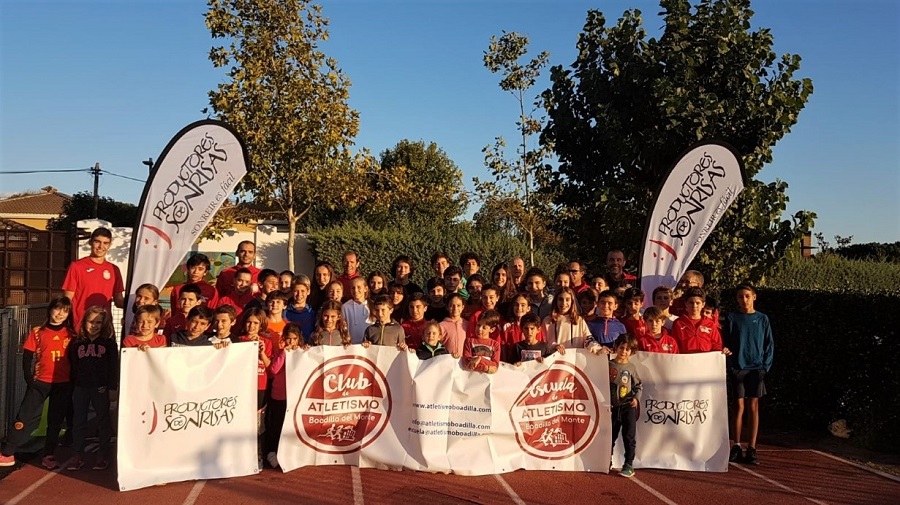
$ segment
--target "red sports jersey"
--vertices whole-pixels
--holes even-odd
[[[35,354],[34,380],[49,383],[65,383],[70,381],[70,365],[65,353],[69,343],[76,336],[65,326],[58,330],[54,330],[48,327],[35,327],[28,335],[23,348]]]
[[[620,320],[626,328],[626,331],[637,339],[642,338],[646,333],[646,324],[643,318],[636,319],[625,317]]]
[[[268,338],[262,335],[260,335],[258,340],[253,340],[244,335],[239,338],[239,342],[256,342],[257,344],[262,343],[264,354],[271,360],[273,356],[273,348],[272,341]],[[262,359],[258,359],[258,391],[265,391],[267,386],[267,368]]]
[[[201,303],[211,309],[215,309],[217,306],[219,296],[217,288],[204,281],[194,283],[201,288]],[[187,283],[181,284],[172,287],[170,299],[170,306],[173,308],[177,308],[180,291]]]
[[[676,341],[664,328],[662,331],[661,337],[658,339],[651,335],[646,334],[638,340],[639,350],[643,351],[660,353],[679,354],[679,349]]]
[[[723,347],[722,341],[717,322],[709,318],[704,318],[693,320],[685,316],[680,316],[673,324],[672,336],[677,343],[680,353],[694,353],[716,351],[721,351]]]
[[[95,305],[110,310],[114,294],[120,294],[124,292],[124,285],[121,273],[118,267],[114,264],[105,260],[101,263],[97,263],[90,257],[84,257],[70,264],[62,286],[63,291],[73,291],[72,307],[73,319],[76,329],[80,324],[83,316],[87,308]]]
[[[250,303],[254,298],[254,294],[248,289],[244,294],[240,294],[233,292],[230,294],[220,297],[216,306],[216,308],[225,305],[230,305],[234,307],[238,317],[249,302]]]
[[[417,349],[421,346],[424,329],[427,320],[423,319],[418,321],[414,321],[408,320],[403,322],[401,326],[406,336],[405,342],[409,349]]]
[[[146,341],[141,341],[139,335],[128,335],[122,342],[122,348],[136,348],[146,344],[152,348],[166,348],[168,343],[165,335],[154,334],[150,340]]]
[[[175,312],[167,319],[162,331],[162,333],[165,337],[169,337],[177,331],[186,328],[187,324],[187,318],[182,312]]]
[[[487,372],[490,367],[499,367],[501,351],[499,341],[492,339],[467,338],[464,345],[463,357],[464,363],[474,371]],[[480,355],[481,359],[475,365],[473,360]]]

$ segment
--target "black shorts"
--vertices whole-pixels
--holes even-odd
[[[731,372],[729,377],[733,398],[760,398],[764,396],[766,392],[764,380],[766,372],[763,370],[738,370]]]

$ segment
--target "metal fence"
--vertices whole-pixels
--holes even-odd
[[[22,346],[28,333],[33,327],[41,325],[46,319],[48,303],[28,305],[20,305],[0,308],[0,439],[4,439],[12,422],[26,389],[26,385],[22,368]]]

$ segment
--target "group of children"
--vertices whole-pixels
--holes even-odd
[[[635,430],[641,386],[639,374],[628,358],[635,352],[689,353],[719,351],[728,356],[729,376],[737,398],[732,459],[757,463],[755,447],[758,428],[758,399],[764,392],[763,378],[772,361],[772,340],[767,318],[754,310],[755,290],[747,284],[737,288],[738,313],[726,315],[723,339],[716,307],[708,307],[699,272],[689,271],[679,284],[680,297],[670,287],[659,287],[652,292],[652,305],[643,310],[644,293],[634,287],[610,286],[603,277],[573,286],[564,267],[555,272],[553,293],[547,292],[547,276],[537,267],[516,276],[506,264],[495,266],[489,283],[471,264],[476,255],[464,255],[466,270],[450,264],[446,255],[435,255],[435,276],[426,283],[427,293],[409,279],[412,261],[403,255],[393,262],[394,280],[380,273],[336,279],[331,264],[318,263],[313,282],[304,275],[262,269],[258,274],[258,291],[247,289],[250,271],[237,269],[231,291],[211,293],[201,275],[209,271],[209,259],[189,262],[206,268],[174,290],[172,315],[158,306],[159,291],[154,285],[142,285],[135,291],[134,324],[121,346],[145,351],[155,347],[208,345],[223,349],[233,342],[258,342],[257,384],[262,452],[272,468],[277,468],[277,445],[286,410],[285,353],[316,346],[387,345],[425,360],[450,354],[471,372],[495,373],[502,362],[517,365],[575,347],[616,357],[609,363],[614,443],[621,430],[626,448],[622,476],[634,475]],[[18,417],[23,424],[4,449],[1,458],[10,458],[40,417],[38,406],[51,397],[48,432],[58,433],[63,417],[61,403],[70,393],[75,403],[74,448],[79,455],[66,466],[72,470],[82,466],[83,433],[77,427],[90,402],[97,411],[109,412],[105,393],[115,389],[117,356],[109,313],[90,309],[76,337],[63,322],[68,314],[64,301],[51,303],[50,318],[26,344],[39,358],[30,387]],[[740,444],[745,396],[749,398],[750,439],[745,455]],[[109,429],[101,427],[101,451],[93,468],[105,468]],[[55,467],[56,436],[46,439],[44,467]],[[50,351],[47,334],[73,340],[74,345]],[[68,359],[48,359],[46,355],[65,351]],[[51,378],[46,371],[46,366],[59,370]]]

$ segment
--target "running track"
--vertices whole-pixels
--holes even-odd
[[[535,504],[628,503],[677,505],[706,504],[726,505],[891,504],[900,503],[900,478],[875,471],[849,461],[815,450],[762,447],[759,452],[763,465],[757,466],[731,464],[727,473],[686,472],[638,469],[634,479],[621,478],[615,471],[609,474],[521,471],[500,475],[473,477],[413,472],[394,472],[342,466],[302,468],[286,474],[268,468],[257,475],[239,478],[176,483],[123,493],[117,491],[114,467],[106,471],[92,471],[88,465],[78,472],[44,470],[36,457],[0,481],[0,504],[62,505],[127,503],[135,505],[180,504],[186,505],[256,503],[307,503],[340,504],[426,503],[430,505],[465,503],[502,504]]]

